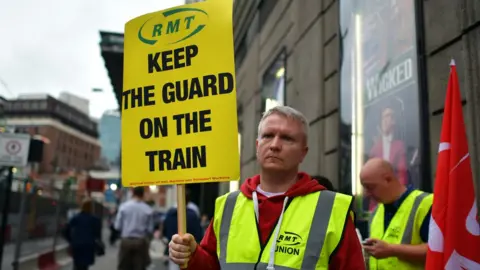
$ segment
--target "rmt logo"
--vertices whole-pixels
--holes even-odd
[[[294,247],[298,245],[303,241],[303,240],[301,236],[295,233],[285,231],[278,237],[277,242],[276,252],[285,253],[285,254],[294,255],[298,255],[301,253],[300,252],[299,248]]]
[[[277,244],[279,244],[289,246],[295,246],[301,243],[303,240],[300,235],[296,234],[296,233],[284,231],[283,234],[279,235],[277,242]]]

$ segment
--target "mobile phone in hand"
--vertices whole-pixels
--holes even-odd
[[[370,246],[373,245],[373,242],[369,242],[368,239],[366,241],[365,239],[362,243],[362,245],[366,246]]]

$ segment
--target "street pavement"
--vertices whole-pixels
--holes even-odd
[[[95,265],[90,268],[93,270],[115,270],[117,267],[118,250],[119,242],[117,242],[115,246],[108,246],[108,238],[109,232],[105,228],[103,233],[104,243],[107,244],[105,256],[97,257]],[[21,252],[21,257],[29,256],[35,253],[41,253],[52,249],[53,243],[53,238],[43,238],[45,239],[31,240],[22,243]],[[168,259],[163,255],[164,253],[165,245],[160,240],[153,240],[150,249],[150,255],[152,259],[152,266],[147,270],[167,270],[165,263]],[[14,257],[15,247],[15,243],[11,243],[6,245],[5,244],[1,270],[12,270],[12,264]],[[57,246],[66,243],[60,236],[57,240]],[[71,265],[64,268],[67,269],[71,269]]]
[[[20,257],[23,257],[31,255],[35,253],[40,253],[45,252],[53,248],[53,240],[52,236],[47,238],[38,239],[32,240],[28,240],[23,242],[21,248]],[[14,259],[15,247],[15,243],[10,243],[6,245],[5,244],[3,254],[2,264],[1,270],[9,270],[13,269],[12,267],[12,263]],[[58,236],[57,241],[57,245],[65,244],[65,241]]]
[[[97,257],[95,265],[90,270],[114,270],[117,268],[118,252],[119,243],[117,242],[115,246],[109,246],[106,248],[106,252],[105,256]],[[157,240],[157,241],[154,240],[151,245],[150,250],[150,255],[152,259],[152,266],[147,270],[168,270],[164,263],[167,259],[163,254],[165,248],[163,243]]]

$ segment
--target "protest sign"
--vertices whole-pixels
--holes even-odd
[[[127,187],[136,186],[182,184],[238,180],[240,175],[236,97],[232,17],[233,1],[206,1],[173,8],[140,16],[128,22],[125,27],[124,60],[124,80],[122,96],[122,184]]]

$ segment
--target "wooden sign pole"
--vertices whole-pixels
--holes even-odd
[[[179,235],[183,235],[187,233],[186,211],[186,188],[185,184],[181,184],[177,185],[177,215],[178,233]],[[182,269],[186,269],[187,265],[186,263],[185,265],[181,266]]]

